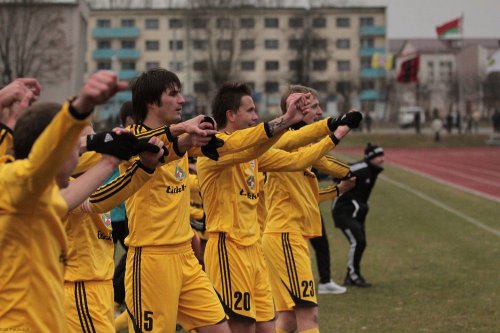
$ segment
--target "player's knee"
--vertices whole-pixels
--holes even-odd
[[[297,329],[297,325],[296,318],[294,312],[290,311],[283,311],[278,313],[277,324],[277,328],[285,332],[293,332]]]

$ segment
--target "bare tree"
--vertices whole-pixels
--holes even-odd
[[[34,0],[13,0],[11,1],[2,1],[0,5],[0,63],[1,83],[5,84],[18,77],[32,76],[43,82],[52,82],[68,76],[71,62],[71,48],[67,41],[63,25],[65,21],[64,17],[56,6]]]

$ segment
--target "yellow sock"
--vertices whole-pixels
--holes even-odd
[[[129,318],[127,311],[125,311],[119,315],[115,320],[115,329],[117,332],[123,330],[128,329],[128,316]]]
[[[299,331],[299,333],[317,333],[321,332],[319,330],[319,328],[314,328],[310,329]]]

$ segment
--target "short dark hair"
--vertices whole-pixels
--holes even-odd
[[[300,85],[290,85],[286,92],[283,95],[281,99],[280,107],[283,114],[285,114],[287,110],[287,107],[286,102],[289,96],[294,93],[310,93],[316,97],[318,97],[318,93],[315,89],[308,87]]]
[[[126,127],[126,121],[129,116],[133,118],[134,118],[133,111],[132,102],[130,101],[126,101],[128,102],[125,102],[121,105],[119,115],[122,126]]]
[[[40,102],[34,104],[25,110],[16,123],[14,130],[14,138],[13,142],[14,150],[14,155],[16,159],[24,159],[28,157],[34,143],[60,110],[62,108],[61,104],[44,102]]]
[[[138,78],[134,80],[131,86],[132,92],[132,104],[134,117],[134,121],[138,124],[142,124],[146,118],[148,110],[147,105],[151,103],[161,105],[161,96],[166,89],[181,89],[181,83],[176,74],[165,69],[161,68],[155,68],[142,73]]]
[[[231,110],[234,114],[238,110],[241,104],[241,98],[244,96],[251,96],[251,90],[249,86],[245,83],[233,82],[226,82],[220,87],[212,101],[212,115],[217,123],[219,128],[223,128],[227,125],[226,112],[227,110]]]

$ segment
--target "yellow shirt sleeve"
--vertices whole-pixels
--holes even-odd
[[[140,189],[152,176],[154,172],[143,167],[140,161],[136,161],[121,175],[111,182],[99,188],[85,201],[80,206],[78,210],[82,212],[95,213],[106,213],[119,204],[124,201]]]
[[[7,155],[5,154],[10,154],[11,150],[13,147],[13,132],[10,128],[5,125],[1,123],[0,124],[0,156]]]
[[[326,137],[320,141],[320,142],[293,152],[289,152],[282,150],[272,148],[258,158],[259,164],[259,171],[263,172],[266,171],[299,171],[304,170],[329,151],[335,148],[335,145],[330,137]]]
[[[316,142],[321,139],[327,135],[331,134],[327,124],[328,118],[318,121],[313,123],[305,126],[297,130],[290,130],[286,132],[274,146],[273,148],[281,149],[287,151],[292,151],[300,147]]]
[[[328,201],[329,200],[333,200],[336,198],[337,198],[339,190],[337,185],[333,185],[323,188],[321,188],[319,192],[319,198],[318,202]]]
[[[318,170],[322,172],[332,176],[339,179],[343,179],[348,176],[350,170],[349,165],[337,159],[330,155],[326,155],[321,158],[313,163],[313,167]]]

